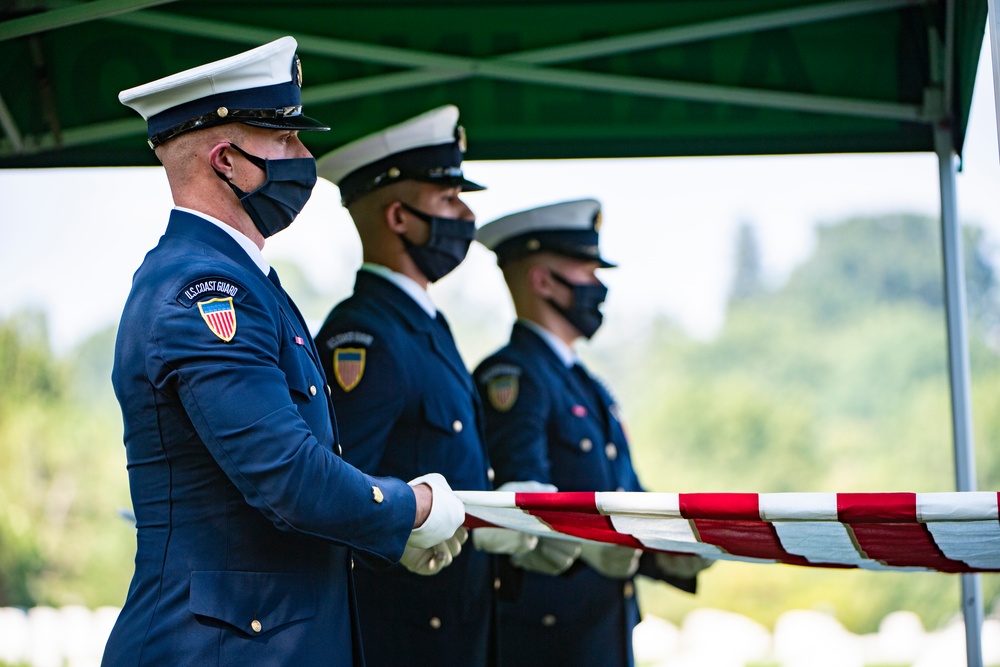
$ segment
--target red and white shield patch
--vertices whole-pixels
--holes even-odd
[[[333,355],[333,370],[335,378],[338,384],[345,392],[349,392],[358,385],[362,378],[365,369],[366,349],[362,348],[336,348]]]
[[[499,412],[507,412],[515,405],[518,396],[519,386],[518,376],[514,375],[504,375],[491,379],[487,386],[487,394],[490,404]]]
[[[231,297],[225,298],[215,298],[198,302],[199,311],[212,333],[225,342],[229,342],[234,338],[236,331],[236,317],[235,308]]]

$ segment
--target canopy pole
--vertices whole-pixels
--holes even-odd
[[[946,123],[935,128],[935,142],[939,165],[941,204],[941,222],[948,346],[956,488],[960,491],[976,491],[976,474],[972,425],[970,375],[966,323],[967,318],[962,237],[957,218],[955,151],[951,129]],[[962,574],[961,579],[961,596],[966,638],[968,667],[983,667],[981,628],[983,623],[983,607],[981,583],[979,574]]]
[[[987,21],[991,47],[995,106],[996,110],[996,121],[998,136],[1000,138],[1000,47],[997,42],[1000,42],[1000,22],[996,12],[997,4],[996,0],[988,0],[988,16]]]

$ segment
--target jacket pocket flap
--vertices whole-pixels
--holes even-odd
[[[441,431],[452,434],[456,431],[456,417],[458,413],[452,403],[448,401],[446,397],[438,395],[424,396],[423,403],[423,413],[425,421],[431,426]]]
[[[196,571],[191,573],[189,607],[191,613],[220,620],[249,635],[263,634],[291,622],[312,617],[316,614],[318,584],[315,577],[306,574],[215,571]]]

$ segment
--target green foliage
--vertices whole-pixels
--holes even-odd
[[[54,359],[48,346],[44,317],[24,312],[0,323],[0,369],[9,381],[0,397],[0,606],[83,603],[96,605],[120,603],[127,587],[134,544],[133,532],[115,516],[116,507],[129,505],[124,468],[124,453],[120,441],[121,425],[108,380],[85,391],[78,385],[76,356],[64,361]],[[110,338],[106,332],[101,338],[105,354],[111,353],[107,345]]]

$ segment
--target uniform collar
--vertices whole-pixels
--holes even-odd
[[[270,266],[264,258],[260,249],[246,236],[222,221],[207,214],[191,209],[175,205],[174,210],[181,211],[195,216],[205,220],[215,225],[221,229],[234,239],[247,254],[257,267],[266,275],[270,272]]]
[[[410,278],[400,273],[394,271],[383,265],[367,262],[361,265],[361,270],[369,272],[381,277],[395,285],[412,299],[433,319],[437,317],[437,309],[426,290]]]
[[[573,349],[553,333],[533,321],[522,318],[518,318],[517,323],[530,330],[540,337],[567,368],[571,367],[575,364],[579,363],[579,358]]]

